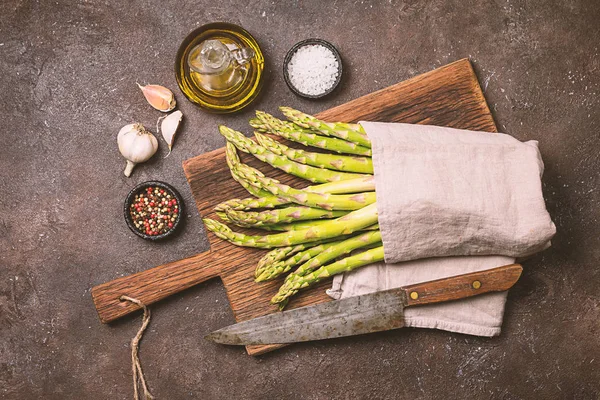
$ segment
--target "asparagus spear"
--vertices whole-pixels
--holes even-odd
[[[291,246],[276,248],[272,250],[267,253],[258,261],[257,266],[255,270],[255,278],[258,278],[262,273],[264,265],[269,265],[273,263],[283,259],[287,257],[295,247],[306,246],[304,245],[300,245],[296,246]]]
[[[229,219],[229,218],[226,213],[227,212],[221,211],[216,211],[217,216],[222,220],[225,222],[232,222]]]
[[[370,192],[347,195],[334,195],[327,193],[315,193],[304,190],[299,190],[283,184],[274,179],[255,174],[253,169],[244,164],[240,164],[237,169],[238,173],[253,185],[267,190],[276,196],[298,204],[329,210],[356,210],[361,208],[376,201],[375,192]]]
[[[267,200],[271,203],[273,203],[277,205],[281,205],[275,197],[271,193],[256,186],[251,184],[244,179],[240,177],[237,173],[235,169],[231,169],[231,175],[233,179],[237,182],[252,195],[258,198],[263,198]],[[282,204],[287,204],[284,199]]]
[[[250,184],[244,179],[237,174],[237,165],[241,164],[237,151],[234,145],[228,142],[226,144],[226,161],[229,167],[232,178],[236,181],[250,193],[259,199],[253,199],[251,204],[257,206],[254,208],[273,208],[277,206],[289,203],[287,200],[276,197],[278,196],[273,196],[270,192],[263,190],[259,187]],[[225,211],[226,208],[217,206],[215,209],[219,211]],[[260,171],[255,170],[256,174],[265,176]]]
[[[302,127],[316,130],[322,134],[327,136],[331,136],[343,139],[357,144],[369,148],[371,147],[371,143],[362,127],[358,124],[351,124],[338,122],[332,123],[322,121],[312,116],[291,108],[289,107],[280,107],[281,111],[289,120]]]
[[[215,206],[215,211],[224,211],[228,208],[238,211],[262,208],[274,208],[278,206],[291,203],[291,202],[273,195],[269,192],[263,191],[257,187],[252,185],[237,173],[234,166],[231,171],[234,179],[244,186],[248,191],[252,190],[246,186],[251,186],[254,192],[258,196],[262,195],[262,197],[255,198],[235,199],[228,200]],[[359,178],[322,184],[304,188],[303,190],[319,193],[341,194],[367,192],[375,190],[374,180],[373,176],[367,176],[364,178]],[[251,169],[257,173],[264,176],[261,172],[249,166],[246,167]],[[229,146],[234,147],[230,143]]]
[[[345,235],[339,238],[333,239],[327,239],[320,241],[299,244],[294,246],[280,247],[275,248],[265,254],[258,262],[257,267],[257,271],[273,263],[295,255],[296,253],[304,251],[323,244],[333,244],[345,240],[349,237]]]
[[[323,243],[288,256],[285,260],[282,258],[278,260],[274,260],[268,263],[264,263],[261,268],[258,274],[258,267],[255,276],[255,282],[261,282],[271,280],[288,271],[296,265],[307,261],[331,247],[343,242],[343,240],[333,242]]]
[[[238,211],[264,208],[271,209],[283,204],[289,204],[290,202],[284,199],[277,198],[277,202],[273,202],[272,199],[277,197],[271,195],[270,197],[249,198],[239,199],[231,199],[224,202],[218,204],[214,209],[216,211],[222,212],[224,213],[226,209],[230,209]],[[278,202],[281,200],[281,203]]]
[[[363,177],[363,174],[340,172],[317,168],[298,163],[290,160],[286,157],[278,155],[269,151],[252,140],[246,137],[241,133],[233,130],[225,126],[221,125],[219,128],[220,132],[227,140],[235,145],[239,150],[253,155],[260,160],[267,163],[288,173],[308,180],[312,182],[322,183]]]
[[[312,130],[305,129],[287,121],[282,121],[269,114],[258,111],[256,112],[257,118],[250,119],[250,125],[261,132],[274,134],[284,138],[304,145],[328,150],[339,153],[352,154],[371,157],[372,153],[369,147],[360,146],[354,143],[339,139],[315,134]]]
[[[271,300],[271,304],[279,304],[281,309],[285,306],[289,298],[295,294],[300,290],[331,276],[352,270],[362,266],[384,260],[384,256],[383,245],[375,248],[367,250],[359,254],[347,257],[322,267],[303,276],[297,276],[293,274],[288,277],[275,296]]]
[[[350,238],[345,240],[338,241],[318,252],[310,253],[314,256],[308,257],[300,257],[307,252],[302,252],[293,257],[291,257],[286,260],[280,260],[272,263],[263,273],[263,279],[273,279],[288,271],[294,266],[302,262],[302,263],[295,272],[287,277],[286,281],[295,277],[305,275],[327,263],[328,262],[357,249],[364,248],[373,244],[381,244],[381,235],[380,231],[370,231]]]
[[[290,202],[284,199],[280,199],[273,196],[268,197],[251,198],[237,199],[231,199],[224,202],[218,204],[214,209],[216,211],[222,212],[224,213],[226,209],[231,209],[239,211],[244,210],[260,209],[263,208],[272,209],[278,206],[285,204],[289,204]],[[272,202],[273,198],[277,198],[277,202]]]
[[[302,221],[282,224],[266,225],[261,226],[260,228],[265,230],[272,231],[288,231],[305,229],[311,227],[324,224],[328,222],[328,220],[315,220],[311,221]],[[374,230],[379,230],[379,224],[374,224],[374,225],[361,229],[361,231]]]
[[[316,167],[336,170],[348,172],[352,172],[369,174],[373,174],[373,165],[370,157],[364,157],[336,155],[324,153],[309,152],[297,149],[291,148],[255,131],[255,135],[259,143],[268,150],[272,152],[286,157],[291,160]]]
[[[247,227],[259,227],[263,225],[283,223],[288,223],[297,221],[323,219],[340,217],[347,214],[347,211],[333,211],[303,206],[292,206],[283,208],[259,212],[251,212],[237,211],[230,209],[226,209],[225,212],[229,220],[238,224],[242,224]]]
[[[370,175],[362,175],[357,178],[331,182],[306,187],[303,189],[311,192],[320,193],[342,194],[363,192],[375,190],[374,176]],[[241,162],[237,153],[236,147],[227,141],[226,146],[226,159],[232,175],[235,174],[234,179],[245,179],[238,174],[237,167],[244,165],[245,169],[253,171],[255,175],[263,177],[266,176],[259,170]],[[268,196],[268,193],[263,193],[263,196]]]
[[[233,201],[233,205],[239,208],[243,207],[262,206],[266,208],[273,208],[277,206],[292,202],[289,198],[282,198],[262,189],[262,185],[256,178],[265,176],[262,172],[241,162],[237,154],[237,150],[233,144],[227,142],[226,147],[226,159],[231,171],[232,177],[249,191],[260,197],[261,200],[257,200]],[[367,175],[363,177],[313,186],[309,186],[303,190],[327,193],[350,193],[365,190],[374,190],[374,181],[373,176]],[[218,209],[224,211],[228,208],[222,204]],[[362,207],[364,204],[359,204],[354,209]]]
[[[334,182],[307,187],[302,190],[318,193],[343,194],[374,191],[375,188],[373,176],[368,177]],[[269,192],[269,196],[255,198],[231,199],[219,204],[215,208],[216,211],[223,211],[228,208],[238,211],[262,208],[274,208],[278,206],[291,203],[284,199],[278,198]],[[241,178],[236,172],[237,177]],[[244,180],[244,184],[248,183]]]
[[[208,230],[212,231],[215,235],[236,245],[241,246],[261,248],[268,248],[290,246],[302,243],[308,243],[350,234],[373,224],[377,222],[377,207],[375,202],[363,208],[350,213],[334,220],[328,221],[329,223],[301,230],[293,231],[288,231],[276,234],[257,236],[246,235],[238,232],[234,232],[226,225],[217,221],[208,218],[203,220]]]
[[[380,230],[369,231],[345,240],[336,245],[331,247],[305,263],[299,267],[294,273],[289,275],[285,280],[292,280],[299,276],[304,276],[322,266],[328,262],[357,249],[364,248],[376,244],[380,244],[382,239]]]
[[[309,186],[303,189],[303,190],[316,193],[343,194],[356,193],[375,191],[375,183],[373,175],[365,175],[364,177],[334,182],[331,182],[318,185]]]
[[[227,141],[226,146],[226,161],[229,167],[232,178],[239,183],[251,194],[257,197],[271,197],[272,195],[268,192],[254,186],[250,185],[244,180],[240,178],[236,171],[236,166],[240,164],[241,162],[237,153],[236,147]],[[260,171],[256,170],[258,174],[264,175]]]
[[[235,146],[228,142],[226,146],[226,158],[233,178],[249,190],[247,186],[252,186],[256,195],[262,198],[260,201],[252,200],[236,201],[235,198],[232,202],[235,207],[239,209],[243,207],[258,208],[261,206],[267,208],[273,208],[277,206],[292,202],[290,199],[286,200],[280,196],[275,196],[270,192],[262,190],[262,185],[256,178],[265,176],[262,172],[241,162],[238,156]],[[374,178],[370,175],[365,175],[359,178],[344,180],[306,187],[304,191],[319,193],[357,193],[375,190]],[[222,204],[216,207],[220,210],[227,209],[227,205]],[[357,209],[364,205],[359,203]],[[372,196],[374,200],[374,193]]]
[[[257,267],[255,271],[255,277],[257,278],[261,275],[265,268],[273,263],[284,259],[317,244],[311,243],[307,244],[302,244],[291,246],[276,248],[270,251],[263,256],[258,262]]]

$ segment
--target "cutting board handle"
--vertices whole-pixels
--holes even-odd
[[[169,296],[212,278],[219,276],[219,271],[210,250],[198,255],[159,266],[93,287],[91,293],[97,311],[102,323],[107,323],[140,309],[137,305],[127,301],[119,300],[123,294],[139,300],[146,305],[152,304]]]

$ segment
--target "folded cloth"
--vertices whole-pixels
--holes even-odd
[[[335,277],[329,295],[338,299],[490,268],[512,263],[516,257],[527,256],[549,247],[555,229],[544,203],[541,181],[543,165],[536,141],[521,142],[505,134],[476,132],[435,126],[361,122],[372,143],[379,221],[386,261]],[[500,333],[506,293],[493,293],[451,303],[408,308],[406,314],[407,326],[435,328],[475,335],[494,336]]]

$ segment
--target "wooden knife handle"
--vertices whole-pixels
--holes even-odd
[[[140,309],[136,304],[119,299],[124,295],[140,300],[143,304],[148,305],[207,280],[219,276],[219,269],[214,260],[210,251],[188,258],[159,266],[96,286],[91,291],[93,300],[99,316],[102,323],[107,323]]]
[[[420,283],[404,287],[407,298],[407,306],[421,305],[456,300],[490,292],[496,292],[508,290],[516,283],[522,272],[522,266],[518,264],[512,264],[487,270],[470,273],[442,279]]]

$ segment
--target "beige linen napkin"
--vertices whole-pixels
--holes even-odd
[[[536,141],[523,143],[505,134],[476,132],[434,126],[361,122],[373,144],[373,158],[380,227],[383,239],[386,263],[378,263],[334,278],[333,287],[327,294],[337,299],[509,264],[517,257],[530,255],[548,247],[556,229],[545,207],[541,184],[543,165]],[[493,293],[450,303],[410,308],[406,310],[406,326],[434,328],[475,335],[492,336],[499,335],[507,293]]]

